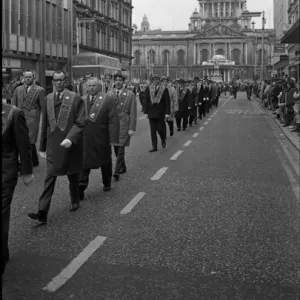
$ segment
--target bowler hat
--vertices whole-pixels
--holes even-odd
[[[168,78],[166,76],[162,76],[164,77],[161,77],[161,81],[168,81]]]
[[[181,83],[185,83],[185,80],[184,79],[180,79],[176,82]]]

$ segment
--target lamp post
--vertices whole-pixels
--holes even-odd
[[[263,10],[262,25],[262,53],[261,57],[262,55],[261,64],[261,80],[264,80],[264,35],[265,19],[265,13]]]

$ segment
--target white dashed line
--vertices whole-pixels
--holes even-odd
[[[196,133],[192,136],[195,138],[200,134],[198,133]]]
[[[160,169],[155,173],[155,174],[152,178],[151,176],[151,180],[159,180],[166,171],[167,171],[168,167],[164,167]]]
[[[141,192],[139,192],[123,209],[120,213],[122,215],[128,214],[146,194],[147,193]]]
[[[89,245],[74,259],[71,262],[65,269],[63,269],[61,273],[52,279],[52,280],[48,285],[43,288],[43,290],[50,292],[54,292],[57,290],[67,282],[79,269],[88,259],[104,242],[107,238],[102,236],[98,236],[92,241],[91,241]]]
[[[205,122],[204,125],[207,125],[208,123],[209,122]]]
[[[181,150],[177,151],[170,159],[171,160],[175,160],[173,161],[177,160],[177,158],[184,152]]]
[[[147,118],[144,116],[140,117],[139,116],[139,120]]]
[[[184,144],[184,147],[187,147],[193,142],[190,140],[188,141]]]
[[[205,128],[202,126],[198,129],[201,131]]]
[[[207,120],[210,121],[212,119],[210,118]]]

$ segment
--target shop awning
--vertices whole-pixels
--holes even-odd
[[[293,44],[300,43],[300,34],[299,29],[300,19],[298,19],[296,23],[285,33],[281,40],[281,43],[284,44]]]
[[[273,66],[275,70],[279,70],[284,68],[285,67],[289,65],[289,59],[283,59],[285,60],[281,60],[274,64],[274,66]]]

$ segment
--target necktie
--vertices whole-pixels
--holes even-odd
[[[119,98],[119,93],[121,92],[117,91],[117,98]]]
[[[59,103],[61,95],[62,94],[58,93],[56,94],[55,105],[58,103]]]
[[[96,97],[92,96],[90,99],[88,110],[89,113],[92,107],[94,102],[94,98]]]

